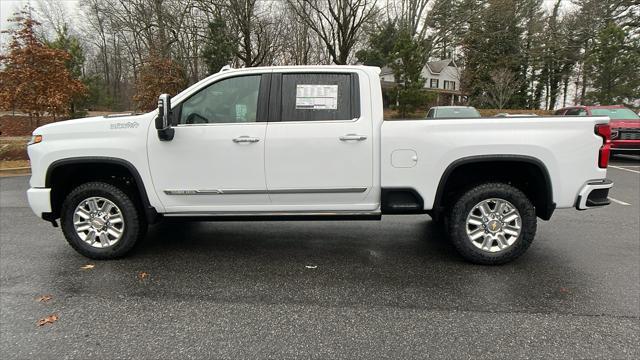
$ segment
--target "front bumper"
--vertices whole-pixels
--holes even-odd
[[[576,209],[582,210],[609,205],[610,203],[608,196],[609,189],[613,186],[613,182],[609,179],[599,179],[597,180],[592,180],[588,182],[583,187],[578,194],[576,205]]]
[[[50,197],[51,193],[51,189],[47,188],[31,188],[27,190],[27,194],[28,202],[33,212],[39,217],[44,218],[42,214],[47,214],[51,213],[51,202]]]
[[[629,138],[628,134],[618,135],[618,138],[611,140],[611,152],[614,154],[640,154],[640,131],[633,134],[637,138],[633,139]]]

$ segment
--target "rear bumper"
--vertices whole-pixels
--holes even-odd
[[[31,188],[27,190],[27,194],[28,202],[33,212],[39,217],[44,218],[43,214],[51,213],[51,203],[50,199],[51,189],[47,188]]]
[[[581,189],[578,195],[576,203],[576,209],[582,210],[609,205],[610,201],[608,198],[609,189],[613,186],[613,182],[609,179],[601,179],[597,180],[591,180]]]

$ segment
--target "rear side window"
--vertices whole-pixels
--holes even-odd
[[[587,115],[586,110],[579,108],[572,108],[574,109],[569,109],[565,114],[565,115],[572,116],[582,116]]]
[[[434,109],[430,109],[427,114],[426,118],[434,118]]]
[[[325,73],[290,74],[284,73],[282,77],[281,90],[281,112],[280,121],[316,121],[339,120],[350,120],[359,116],[359,109],[357,75],[348,73],[341,73],[337,74]]]

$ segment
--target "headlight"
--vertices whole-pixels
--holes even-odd
[[[27,145],[31,145],[36,144],[41,142],[43,138],[42,135],[32,135],[31,140],[29,141]]]
[[[611,133],[611,139],[613,140],[617,138],[619,134],[619,131],[617,130],[612,130]]]

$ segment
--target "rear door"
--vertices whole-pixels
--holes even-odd
[[[273,205],[281,209],[306,211],[311,210],[372,210],[377,204],[366,204],[365,200],[373,184],[373,135],[370,109],[361,109],[360,79],[356,72],[329,72],[307,73],[285,72],[272,75],[269,122],[267,129],[265,155],[265,175],[269,195]]]

